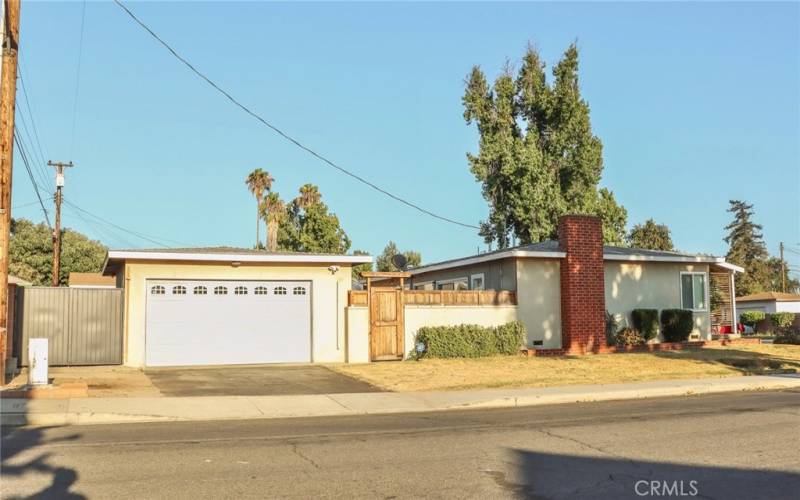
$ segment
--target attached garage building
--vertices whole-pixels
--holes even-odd
[[[117,286],[124,289],[125,364],[131,366],[177,366],[279,363],[347,362],[345,310],[353,265],[373,261],[370,256],[286,253],[271,253],[253,250],[225,248],[201,249],[139,250],[110,250],[104,268],[104,274],[117,276]]]

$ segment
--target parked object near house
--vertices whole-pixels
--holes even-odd
[[[72,288],[116,288],[117,284],[115,276],[107,276],[100,273],[76,272],[70,272],[68,279],[68,286]]]
[[[579,352],[592,351],[605,344],[605,310],[617,317],[620,328],[632,325],[630,314],[635,309],[686,309],[692,312],[693,328],[689,340],[710,340],[713,333],[724,327],[736,330],[737,313],[731,297],[735,296],[735,273],[744,270],[716,256],[603,246],[601,221],[594,216],[568,215],[559,220],[559,239],[515,247],[417,267],[409,270],[408,288],[415,291],[458,290],[502,290],[516,293],[516,305],[505,320],[518,319],[525,324],[528,334],[528,347]],[[660,332],[651,342],[661,342],[664,335]]]
[[[272,363],[347,362],[345,319],[348,292],[351,288],[351,265],[372,262],[371,256],[288,253],[272,253],[258,250],[229,248],[190,248],[185,249],[133,250],[110,250],[103,269],[103,275],[115,275],[119,287],[124,289],[125,364],[131,366],[169,366]]]

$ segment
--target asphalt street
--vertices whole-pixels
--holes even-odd
[[[491,410],[473,410],[376,416],[81,426],[52,428],[4,428],[2,439],[2,497],[71,498],[629,498],[800,499],[800,391],[780,391]]]

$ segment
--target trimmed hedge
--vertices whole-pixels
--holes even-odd
[[[776,327],[780,329],[784,329],[789,327],[793,324],[795,317],[795,313],[789,312],[779,312],[775,313],[770,313],[769,318],[770,322]]]
[[[681,309],[665,309],[661,311],[661,320],[663,337],[665,342],[682,342],[687,341],[694,327],[694,321],[692,311]]]
[[[496,327],[488,327],[465,324],[454,326],[443,326],[423,327],[418,330],[415,343],[423,342],[425,349],[421,355],[412,350],[411,356],[418,359],[423,357],[442,358],[467,358],[482,357],[503,354],[509,355],[518,354],[521,348],[526,344],[527,334],[525,327],[521,322],[512,322]]]
[[[765,312],[761,311],[743,311],[740,316],[740,322],[745,325],[755,328],[756,324],[766,318]]]
[[[632,309],[631,314],[632,323],[634,329],[641,333],[645,341],[650,340],[656,337],[658,333],[659,320],[658,311],[657,309]]]
[[[640,345],[645,343],[646,341],[645,337],[637,330],[633,328],[627,327],[620,330],[617,333],[615,337],[617,346],[636,345]]]
[[[800,345],[800,329],[787,329],[777,333],[774,340],[774,344],[787,344]]]

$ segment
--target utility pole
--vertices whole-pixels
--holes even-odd
[[[55,225],[53,233],[53,255],[52,278],[52,286],[57,287],[60,281],[60,265],[61,243],[61,216],[62,188],[64,184],[64,168],[73,167],[72,161],[68,163],[48,161],[48,165],[56,168],[56,192],[54,197],[56,210],[55,221]]]
[[[6,329],[8,307],[8,277],[11,212],[12,169],[13,153],[15,107],[20,11],[20,0],[2,0],[3,6],[1,19],[2,31],[2,63],[0,71],[0,329]],[[0,356],[4,356],[5,347],[0,345]],[[0,373],[0,378],[4,381],[5,373]],[[0,366],[5,366],[1,361]]]
[[[786,294],[786,274],[787,276],[786,267],[786,263],[784,259],[784,243],[780,242],[779,246],[781,265],[781,278],[782,284],[781,291]]]

